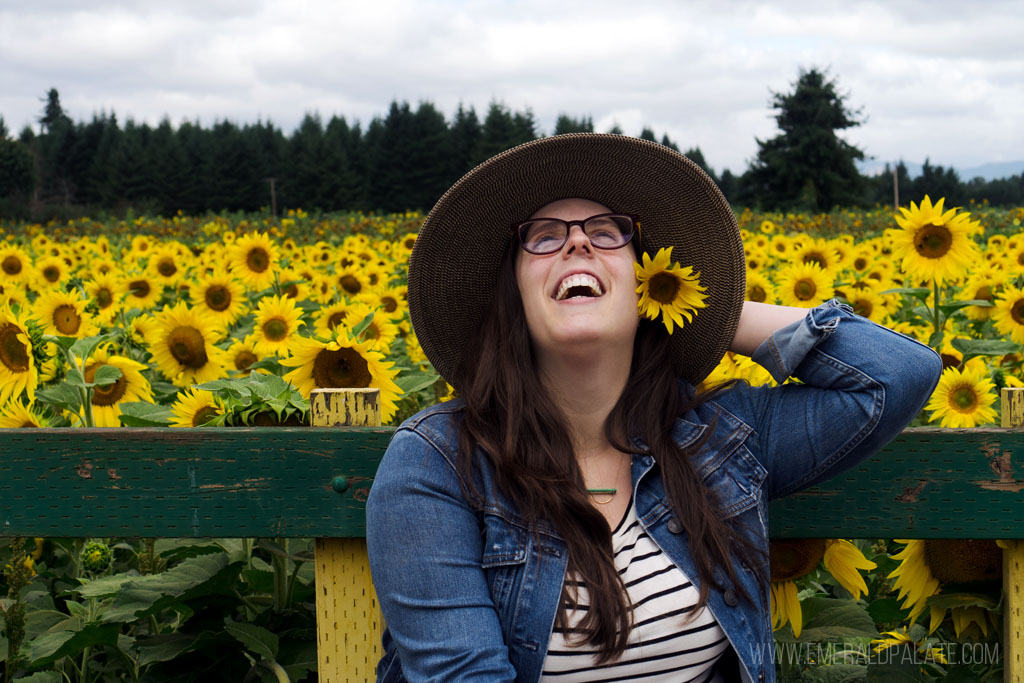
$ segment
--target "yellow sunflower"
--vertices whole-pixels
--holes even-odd
[[[240,375],[247,375],[254,371],[250,369],[252,364],[262,360],[261,355],[256,351],[254,337],[251,335],[244,339],[236,341],[227,350],[227,367]],[[266,370],[254,370],[258,372],[268,373]]]
[[[901,216],[896,216],[896,221],[901,229],[889,231],[892,236],[892,249],[894,257],[901,260],[901,269],[911,277],[920,280],[935,280],[940,284],[947,280],[957,280],[964,276],[980,256],[980,251],[971,236],[976,228],[970,219],[968,212],[957,213],[956,208],[943,211],[944,198],[940,198],[934,205],[927,194],[919,207],[912,202],[909,209],[900,207]]]
[[[333,330],[340,325],[344,325],[345,321],[345,314],[352,305],[345,300],[322,307],[315,320],[314,332],[318,336],[327,338],[333,336]]]
[[[999,332],[1009,336],[1013,342],[1024,345],[1024,289],[1008,285],[997,298],[992,313],[993,324]]]
[[[1001,289],[1004,277],[992,269],[987,268],[982,271],[972,274],[965,283],[959,298],[965,300],[984,300],[995,303],[995,294]],[[968,318],[975,321],[982,322],[991,318],[995,307],[975,306],[967,306],[964,310]],[[1022,302],[1021,319],[1024,326],[1024,302]]]
[[[34,316],[41,324],[46,334],[59,336],[83,338],[95,333],[96,329],[91,316],[85,312],[86,302],[75,289],[69,292],[51,289],[42,293],[33,306]]]
[[[845,291],[844,296],[856,314],[874,321],[880,323],[889,315],[894,312],[889,300],[867,288],[858,288]]]
[[[360,300],[364,301],[380,314],[393,322],[397,322],[405,317],[406,309],[400,288],[396,287],[378,287]]]
[[[912,644],[916,647],[918,652],[923,655],[928,660],[944,664],[948,662],[940,647],[929,647],[923,640],[919,642],[912,639],[907,631],[907,627],[904,626],[899,630],[888,631],[881,634],[884,638],[874,639],[870,641],[874,646],[873,651],[877,653],[881,652],[891,647],[906,644]]]
[[[368,286],[364,273],[360,265],[352,265],[343,267],[335,274],[335,283],[336,289],[346,296],[355,297],[364,291]]]
[[[45,290],[58,285],[68,276],[68,266],[62,258],[54,256],[50,256],[37,261],[35,265],[35,270],[36,280],[33,288],[39,290]]]
[[[994,421],[996,416],[995,410],[991,406],[996,401],[995,384],[986,376],[983,364],[966,365],[962,371],[954,367],[948,367],[943,371],[937,386],[925,409],[932,411],[929,421],[941,419],[940,427],[962,428],[973,427]]]
[[[831,275],[815,262],[795,263],[780,269],[777,278],[777,294],[781,305],[808,308],[812,308],[832,298],[834,294]]]
[[[223,330],[210,315],[201,310],[187,307],[183,302],[171,307],[166,308],[157,315],[150,347],[153,358],[161,372],[176,386],[185,387],[214,380],[224,376],[225,352],[214,345],[223,335]]]
[[[8,399],[19,397],[24,391],[27,395],[30,401],[34,400],[36,387],[38,383],[38,373],[33,359],[31,342],[29,336],[25,316],[20,313],[16,316],[5,303],[0,308],[0,405],[6,403]]]
[[[749,271],[746,275],[746,291],[745,300],[762,303],[774,304],[777,298],[774,286],[769,279],[761,273],[756,271]]]
[[[823,238],[813,238],[810,242],[805,244],[796,250],[792,260],[796,263],[815,263],[830,274],[838,267],[841,261],[840,256],[835,247],[827,240]]]
[[[802,627],[802,615],[795,581],[815,570],[822,561],[833,578],[857,599],[868,590],[859,570],[872,570],[878,565],[866,558],[858,548],[848,541],[840,539],[772,539],[770,543],[771,611],[773,630],[777,630],[787,623],[791,624],[795,636],[799,637]]]
[[[248,308],[245,296],[245,290],[241,283],[225,270],[218,270],[211,274],[200,276],[194,286],[189,287],[188,295],[193,306],[198,309],[207,311],[221,326],[227,328],[234,324],[240,317],[246,313]]]
[[[300,274],[297,271],[289,269],[283,269],[279,277],[283,297],[297,301],[304,301],[309,297],[310,291],[310,283]]]
[[[894,579],[893,587],[898,590],[898,599],[903,601],[902,608],[911,610],[909,619],[914,620],[928,607],[930,622],[929,633],[933,632],[940,626],[946,615],[946,609],[927,604],[928,598],[939,593],[942,584],[957,584],[999,580],[1002,574],[1002,551],[995,540],[939,539],[894,539],[899,543],[905,544],[905,548],[891,557],[901,563],[886,577]],[[963,626],[965,607],[954,607],[954,626]],[[957,636],[962,631],[958,627]]]
[[[23,405],[20,400],[10,400],[0,411],[0,428],[43,428],[48,426],[47,421],[29,408]]]
[[[356,328],[368,315],[373,314],[373,319],[361,334],[361,339],[370,341],[375,349],[386,352],[397,337],[400,329],[378,310],[358,301],[349,306],[346,310],[343,325],[349,330]]]
[[[260,300],[255,317],[255,328],[253,333],[256,351],[262,355],[275,355],[282,358],[287,356],[290,342],[297,334],[299,327],[304,324],[301,318],[302,312],[292,300],[282,296],[266,296]]]
[[[264,233],[256,232],[238,237],[229,249],[229,260],[231,273],[240,279],[249,289],[258,291],[270,287],[274,280],[274,275],[278,267],[278,250],[273,240]]]
[[[7,285],[20,284],[27,284],[32,281],[34,274],[31,259],[26,251],[17,245],[0,245],[0,282]]]
[[[671,263],[672,246],[660,249],[653,260],[645,251],[642,257],[643,264],[634,263],[638,284],[636,291],[641,295],[638,305],[640,314],[654,321],[661,313],[662,319],[670,335],[674,329],[674,325],[684,326],[683,316],[690,323],[699,310],[706,307],[706,288],[699,283],[700,272],[694,272],[691,266],[682,267],[677,263]]]
[[[84,283],[84,287],[92,302],[96,304],[98,311],[96,318],[102,324],[109,324],[121,308],[120,301],[123,295],[123,286],[118,277],[112,272],[106,273],[96,273],[94,279]]]
[[[185,277],[188,264],[186,259],[173,244],[163,244],[154,247],[149,254],[147,269],[159,286],[175,288]]]
[[[124,276],[121,282],[124,296],[124,305],[128,308],[138,308],[142,310],[146,310],[154,306],[160,298],[162,293],[162,287],[147,273],[132,273]]]
[[[173,417],[170,423],[170,427],[200,427],[218,415],[223,414],[224,408],[219,398],[215,396],[212,392],[192,387],[186,391],[179,394],[176,401],[171,408]]]
[[[85,367],[84,377],[87,382],[92,382],[98,370],[105,365],[116,367],[121,371],[121,376],[113,383],[105,386],[93,388],[92,403],[93,418],[96,427],[120,427],[121,403],[142,401],[152,403],[153,399],[150,384],[141,373],[149,367],[124,356],[111,355],[105,345],[96,350]]]
[[[403,393],[399,386],[393,381],[398,373],[391,362],[386,362],[382,353],[372,350],[370,341],[364,342],[349,340],[343,330],[337,330],[329,342],[320,342],[310,338],[298,337],[292,343],[292,357],[281,361],[283,365],[296,368],[284,375],[284,379],[294,384],[307,399],[313,390],[319,388],[379,388],[380,394],[382,423],[386,423],[397,413],[397,401]]]

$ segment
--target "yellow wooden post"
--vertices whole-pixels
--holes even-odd
[[[370,573],[365,538],[320,538],[315,540],[315,572],[318,654],[318,680],[322,683],[375,680],[375,665],[380,658],[381,616]],[[318,389],[311,393],[311,419],[313,427],[352,426],[380,426],[379,389]],[[344,472],[338,472],[332,486],[343,491],[346,485]]]
[[[1024,681],[1024,539],[1008,540],[1003,552],[1004,629],[1004,681]],[[1024,388],[1008,388],[1001,389],[1001,426],[1007,428],[1024,426]]]

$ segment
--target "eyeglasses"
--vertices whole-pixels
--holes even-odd
[[[541,217],[528,220],[512,226],[523,249],[529,253],[537,255],[546,255],[560,250],[568,240],[572,225],[579,225],[594,247],[607,250],[619,249],[631,241],[634,231],[639,235],[640,225],[635,216],[627,214],[606,213],[592,216],[583,220],[567,221],[561,219]]]

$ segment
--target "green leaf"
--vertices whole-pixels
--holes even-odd
[[[990,339],[976,339],[954,338],[951,343],[953,347],[962,353],[965,361],[972,357],[984,355],[999,356],[1015,352],[1019,350],[1019,345],[1010,341]]]
[[[54,335],[43,335],[43,341],[55,343],[63,352],[68,350],[79,340],[75,337],[70,337]]]
[[[242,643],[250,652],[258,655],[263,659],[272,661],[276,660],[278,649],[278,637],[268,630],[254,624],[229,622],[225,624],[225,631]]]
[[[867,669],[866,665],[842,664],[822,666],[810,668],[803,672],[803,677],[799,680],[816,683],[850,683],[863,680],[866,674]]]
[[[115,366],[107,364],[103,364],[95,372],[91,386],[105,386],[113,384],[122,377],[122,373],[121,369]]]
[[[885,294],[894,293],[907,294],[915,297],[919,299],[923,302],[932,294],[931,288],[925,287],[903,287],[899,288],[886,289],[878,294]]]
[[[957,592],[955,593],[942,593],[928,597],[927,600],[927,605],[944,608],[979,606],[989,610],[994,609],[999,600],[990,595],[984,593],[966,592]]]
[[[966,664],[960,664],[949,668],[946,676],[942,679],[944,683],[980,683],[980,679],[970,666]]]
[[[32,669],[46,666],[63,657],[74,657],[87,647],[102,645],[115,645],[120,631],[120,624],[89,623],[82,626],[80,630],[61,630],[44,633],[27,644],[26,653]]]
[[[921,672],[919,664],[909,663],[890,663],[883,664],[869,663],[866,669],[865,681],[884,683],[919,683],[927,680]],[[888,649],[894,649],[899,646],[895,646]],[[884,655],[887,650],[880,654]]]
[[[930,336],[928,343],[933,349],[937,349],[941,348],[944,335],[944,332],[941,328]]]
[[[909,611],[901,608],[899,599],[895,598],[883,598],[872,601],[867,607],[867,611],[874,621],[881,624],[892,623],[902,621],[908,615]]]
[[[371,312],[353,328],[350,334],[350,338],[354,339],[358,339],[373,321],[374,313]]]
[[[222,655],[225,646],[233,646],[235,641],[222,634],[204,630],[197,635],[182,632],[138,637],[135,646],[139,653],[139,663],[140,667],[157,662],[168,661],[188,652],[208,648],[220,650]]]
[[[37,672],[25,677],[20,677],[16,679],[12,679],[13,683],[62,683],[63,680],[60,673],[56,671],[43,671],[41,672]]]
[[[59,384],[45,389],[41,389],[36,392],[36,400],[61,409],[77,413],[81,408],[81,393],[76,389],[65,382]]]
[[[170,407],[147,402],[141,401],[139,402],[128,402],[120,404],[121,413],[119,417],[122,424],[129,427],[168,427],[173,416]]]
[[[395,383],[400,387],[405,394],[411,394],[431,386],[437,381],[439,375],[434,374],[418,374],[409,376],[399,377],[395,378]]]
[[[156,613],[178,601],[218,592],[218,584],[224,584],[225,574],[236,574],[242,564],[229,565],[225,554],[217,553],[188,559],[173,568],[159,574],[140,577],[124,584],[103,617],[104,621],[133,621],[138,618]]]
[[[114,340],[119,336],[120,332],[116,331],[112,331],[104,334],[87,337],[77,340],[70,348],[70,352],[79,358],[85,360],[91,357],[97,347],[104,342]]]
[[[70,589],[68,592],[76,593],[84,598],[99,598],[112,596],[116,595],[123,585],[130,581],[139,578],[139,574],[134,570],[128,573],[104,577],[93,580],[81,578],[82,584],[77,587]]]
[[[878,633],[874,621],[863,606],[852,600],[841,600],[832,598],[812,597],[801,601],[803,616],[803,629],[798,640],[802,642],[819,642],[829,640],[837,640],[861,637],[878,638]]]
[[[84,389],[89,386],[85,381],[84,377],[77,367],[69,367],[65,374],[65,382],[73,387]]]

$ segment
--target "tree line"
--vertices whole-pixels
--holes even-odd
[[[37,131],[27,125],[15,140],[0,116],[0,217],[64,217],[128,209],[161,214],[259,210],[274,203],[279,209],[393,211],[426,210],[466,171],[492,155],[542,135],[530,109],[515,111],[493,101],[481,118],[473,107],[460,106],[450,121],[431,103],[392,102],[386,115],[373,118],[366,127],[336,115],[325,122],[318,114],[307,114],[291,135],[269,122],[238,124],[224,119],[208,127],[188,121],[175,128],[167,118],[155,126],[128,120],[122,125],[113,113],[95,114],[90,121],[73,121],[62,107],[57,90],[48,91]],[[838,205],[851,206],[893,202],[893,168],[877,176],[863,177],[855,167],[865,152],[841,139],[841,131],[860,124],[860,112],[849,108],[835,81],[818,69],[802,71],[791,92],[773,94],[771,103],[781,133],[770,140],[757,140],[758,154],[743,174],[713,171],[696,144],[682,152],[710,174],[732,203],[768,209],[828,210]],[[902,202],[925,195],[945,196],[949,205],[965,203],[969,198],[1004,205],[1024,204],[1024,184],[1020,175],[990,182],[979,178],[964,183],[953,170],[925,163],[921,177],[911,179],[903,163],[896,167]],[[593,119],[565,114],[558,117],[552,134],[594,131]],[[676,142],[645,127],[638,136],[680,150]],[[606,132],[624,134],[617,126]]]

